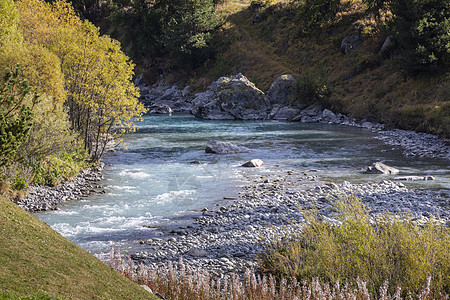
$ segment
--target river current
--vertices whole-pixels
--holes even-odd
[[[356,182],[377,181],[394,178],[395,176],[361,174],[364,168],[376,161],[382,161],[401,170],[401,176],[415,175],[436,177],[435,181],[405,182],[410,187],[450,190],[450,171],[446,160],[402,156],[402,149],[387,145],[375,138],[377,134],[366,129],[323,124],[307,124],[272,121],[214,121],[197,119],[189,115],[145,115],[138,131],[124,137],[127,149],[120,149],[105,156],[104,161],[106,165],[102,184],[106,193],[92,195],[83,199],[61,204],[60,210],[35,213],[38,217],[63,235],[83,248],[94,253],[107,252],[111,244],[119,246],[125,252],[139,250],[138,240],[154,236],[157,228],[169,225],[196,214],[205,207],[212,207],[223,199],[237,197],[240,185],[245,184],[246,174],[264,174],[281,170],[294,170],[317,175],[322,179],[338,183],[344,181]],[[227,141],[252,149],[252,153],[221,155],[205,153],[205,145],[211,139]],[[239,166],[254,157],[264,160],[264,168],[244,168]]]

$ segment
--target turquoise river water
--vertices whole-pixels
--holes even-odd
[[[394,176],[361,174],[364,168],[376,161],[382,161],[401,170],[401,175],[430,175],[437,177],[435,181],[405,183],[414,187],[450,190],[450,172],[447,161],[439,159],[404,157],[401,149],[390,146],[374,138],[377,134],[365,129],[323,124],[306,124],[272,121],[213,121],[197,119],[189,115],[152,115],[144,117],[137,132],[125,136],[127,150],[120,150],[106,155],[103,185],[106,193],[93,195],[87,198],[62,204],[60,210],[36,213],[37,216],[70,240],[92,252],[108,251],[111,244],[117,245],[126,250],[138,247],[136,240],[155,235],[155,227],[169,225],[177,219],[188,216],[205,207],[211,207],[225,197],[237,197],[240,185],[245,184],[246,174],[262,174],[279,170],[296,170],[304,172],[312,171],[322,179],[338,183],[346,180],[352,182],[380,181]],[[250,148],[254,152],[224,155],[207,154],[204,150],[206,143],[211,139],[227,141]],[[242,168],[241,164],[252,158],[261,158],[265,164],[263,168]],[[203,164],[191,164],[198,160]]]

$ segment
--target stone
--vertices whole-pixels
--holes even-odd
[[[383,56],[388,57],[391,55],[394,50],[396,45],[394,37],[391,35],[389,35],[385,40],[382,46],[380,51]]]
[[[167,105],[160,105],[162,106],[157,106],[153,108],[150,110],[150,114],[167,114],[172,115],[172,108]]]
[[[359,44],[361,43],[361,39],[359,33],[353,33],[344,37],[341,43],[341,44],[340,48],[343,53],[346,54],[350,53],[351,51],[356,49]]]
[[[195,116],[199,118],[215,120],[223,119],[238,120],[248,120],[267,119],[271,107],[268,97],[243,75],[241,73],[230,77],[221,77],[210,85],[205,92],[198,93],[192,101],[191,113]]]
[[[253,152],[248,148],[243,146],[238,146],[230,142],[226,142],[214,140],[211,140],[207,143],[205,151],[206,153],[221,154],[245,153]]]
[[[272,110],[269,116],[270,119],[279,120],[290,120],[295,117],[299,113],[299,109],[290,107],[280,107],[280,105],[276,105]]]
[[[178,83],[171,84],[162,77],[159,81],[150,87],[145,84],[142,80],[135,82],[140,90],[140,102],[144,104],[145,107],[150,108],[150,110],[160,106],[166,105],[170,107],[173,112],[190,112],[191,108],[191,104],[190,103],[192,99],[190,95],[190,86],[187,86],[181,90],[178,87]]]
[[[363,173],[370,174],[385,174],[389,175],[391,174],[395,174],[399,173],[399,170],[395,168],[388,166],[385,164],[381,162],[376,162],[371,165],[372,166],[367,167],[366,171]]]
[[[265,164],[264,163],[261,159],[253,159],[247,162],[242,165],[244,167],[261,167]]]
[[[195,257],[203,257],[207,256],[207,252],[205,250],[197,248],[192,248],[185,254]]]
[[[277,78],[271,85],[267,93],[271,104],[290,105],[294,104],[295,96],[295,86],[296,80],[293,75],[289,74],[285,74]]]
[[[146,285],[140,285],[140,286],[150,293],[154,294],[153,293],[153,292],[150,287],[149,287]]]
[[[393,179],[396,181],[425,181],[434,180],[436,179],[432,176],[405,176],[401,177],[397,177]]]
[[[332,119],[336,118],[336,114],[335,114],[331,111],[327,109],[325,109],[324,111],[323,109],[322,116],[325,119]]]

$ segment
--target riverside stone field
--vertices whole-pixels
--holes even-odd
[[[445,196],[439,192],[407,188],[401,183],[385,180],[378,183],[354,184],[345,181],[339,185],[329,182],[321,182],[319,176],[288,170],[268,175],[247,178],[250,183],[244,187],[236,200],[226,200],[222,203],[218,203],[215,209],[203,211],[201,216],[195,217],[193,224],[184,227],[164,228],[162,237],[139,241],[148,246],[149,250],[133,254],[132,258],[155,268],[171,259],[176,263],[181,255],[185,264],[191,268],[208,269],[212,275],[221,276],[230,272],[243,272],[247,268],[255,270],[257,266],[257,253],[262,250],[261,243],[271,243],[278,236],[288,236],[297,230],[304,219],[302,212],[317,209],[320,216],[325,220],[333,223],[337,222],[333,215],[332,200],[354,194],[370,209],[372,215],[386,211],[411,214],[417,222],[422,223],[439,215],[441,221],[450,226],[450,217],[449,192]]]

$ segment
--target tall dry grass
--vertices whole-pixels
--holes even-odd
[[[373,299],[387,300],[408,299],[449,299],[448,295],[443,294],[438,297],[432,292],[433,286],[429,277],[422,289],[415,295],[409,292],[406,297],[401,297],[402,291],[400,286],[394,287],[394,293],[389,292],[390,283],[387,279],[379,289],[378,296],[370,293],[365,282],[358,277],[354,282],[336,280],[335,284],[323,283],[317,278],[299,281],[295,277],[291,279],[282,278],[277,281],[275,276],[270,274],[266,275],[247,270],[244,274],[233,273],[232,275],[226,275],[222,278],[211,276],[207,269],[199,270],[194,270],[187,267],[183,262],[182,257],[176,265],[170,261],[166,264],[157,269],[153,269],[141,263],[137,267],[130,257],[126,258],[112,248],[109,259],[101,258],[104,262],[129,279],[141,285],[146,285],[156,294],[168,300],[196,299],[207,300],[249,300],[253,299],[270,300],[300,300],[337,299],[341,300],[348,299],[362,300]]]

